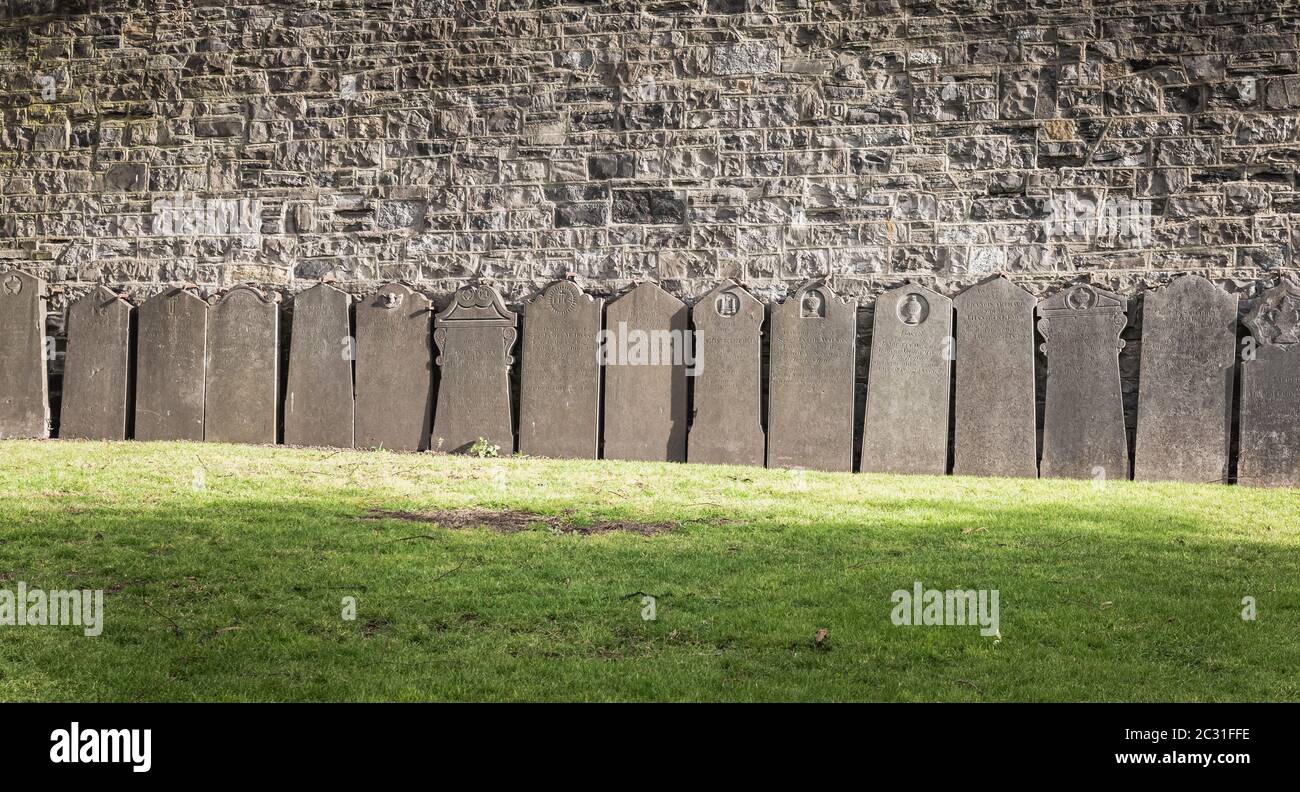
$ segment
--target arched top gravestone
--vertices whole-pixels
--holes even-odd
[[[605,458],[652,461],[686,461],[687,393],[686,370],[691,351],[687,346],[687,310],[685,304],[652,282],[643,282],[609,303],[606,312],[605,349],[605,397],[603,450]]]
[[[691,312],[694,325],[695,357],[694,404],[688,439],[688,461],[706,463],[764,465],[765,441],[762,425],[761,338],[765,312],[764,305],[732,280],[726,280],[698,300]]]
[[[523,453],[543,457],[595,459],[598,455],[600,398],[599,337],[602,325],[604,300],[586,294],[575,282],[556,281],[524,303],[519,448]]]
[[[1300,387],[1300,286],[1286,280],[1262,294],[1244,320],[1255,343],[1243,356],[1240,407],[1240,444],[1238,462],[1238,483],[1259,486],[1300,486]]]
[[[209,320],[205,398],[205,439],[218,442],[273,444],[277,441],[277,420],[279,385],[279,301],[249,286],[240,286],[219,297],[210,308]]]
[[[349,448],[353,446],[354,415],[353,366],[355,343],[351,328],[350,315],[353,296],[325,283],[320,283],[296,295],[292,302],[292,323],[286,392],[284,400],[284,442],[289,445],[324,446]]]
[[[357,447],[414,451],[427,449],[430,436],[432,405],[432,364],[430,322],[430,303],[427,297],[399,283],[389,283],[356,305],[356,361],[355,443]]]
[[[137,308],[138,326],[135,414],[135,438],[139,440],[202,440],[204,435],[204,405],[208,304],[186,289],[174,288],[148,299]]]
[[[48,384],[44,349],[45,327],[45,285],[42,279],[18,270],[0,271],[0,438],[45,438],[49,436],[49,419]]]
[[[124,298],[100,284],[69,306],[67,313],[67,340],[59,431],[59,437],[102,440],[122,440],[126,438],[128,381],[130,354],[130,323],[132,307]]]
[[[497,448],[499,453],[510,454],[515,449],[510,402],[509,371],[514,359],[510,353],[517,336],[517,316],[506,308],[500,294],[491,286],[479,285],[459,289],[446,309],[436,315],[434,322],[434,339],[439,352],[436,362],[441,372],[431,448],[449,452],[464,451],[477,442],[483,441]]]

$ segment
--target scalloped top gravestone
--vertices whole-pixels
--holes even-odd
[[[17,270],[0,272],[0,438],[48,438],[50,417],[47,374],[44,349],[45,327],[45,285],[42,279]]]
[[[389,283],[356,306],[356,360],[355,443],[357,447],[412,451],[427,449],[430,436],[433,394],[430,322],[430,301],[424,296],[399,283]]]
[[[1165,287],[1148,292],[1143,300],[1140,381],[1134,468],[1134,480],[1161,480],[1203,483],[1227,481],[1228,471],[1238,299],[1200,275],[1183,275]]]
[[[692,462],[763,466],[765,453],[765,438],[762,426],[762,385],[761,330],[765,313],[764,305],[731,280],[726,280],[699,300],[692,310],[696,346],[693,415],[688,434],[688,460]]]
[[[1047,384],[1043,434],[1042,476],[1058,478],[1090,478],[1096,481],[1128,479],[1127,437],[1125,429],[1118,356],[1125,343],[1119,337],[1126,324],[1127,299],[1085,283],[1066,289],[1038,304],[1038,329],[1047,342],[1042,346],[1047,358]]]
[[[1264,293],[1244,320],[1254,339],[1254,347],[1244,357],[1241,374],[1240,439],[1238,463],[1238,481],[1242,484],[1256,486],[1300,486],[1300,285],[1283,282]]]
[[[137,309],[138,329],[134,436],[138,440],[202,440],[204,436],[204,397],[208,304],[188,290],[174,288],[148,299]]]
[[[951,388],[952,334],[952,300],[922,286],[908,284],[881,294],[875,306],[860,468],[864,472],[943,475],[947,470],[949,394]]]
[[[1035,297],[1000,274],[966,289],[953,299],[956,315],[954,475],[1037,477],[1034,335]]]
[[[118,294],[101,285],[69,306],[67,313],[67,350],[65,359],[59,429],[59,437],[98,440],[124,440],[126,436],[130,356],[130,325],[132,306]]]
[[[792,296],[772,307],[769,372],[768,467],[805,468],[830,471],[852,471],[857,314],[856,300],[838,297],[824,282],[814,281],[801,286]]]
[[[555,281],[524,305],[519,442],[520,451],[531,456],[582,459],[594,459],[598,457],[600,394],[599,343],[604,301],[585,294],[579,286],[569,281]]]
[[[691,353],[688,345],[686,305],[653,283],[642,282],[629,292],[611,301],[607,309],[603,354],[605,366],[604,458],[653,461],[684,461],[686,449],[687,407],[687,367]]]
[[[509,376],[513,358],[510,353],[517,337],[517,315],[507,310],[499,293],[490,286],[480,285],[457,289],[451,304],[434,318],[434,338],[439,352],[436,362],[441,369],[431,449],[447,452],[466,451],[480,439],[497,448],[502,455],[509,455],[515,449],[511,412]]]
[[[296,295],[293,300],[287,384],[284,402],[284,442],[288,445],[353,448],[354,413],[353,372],[355,344],[350,325],[351,295],[322,282]]]
[[[277,439],[277,409],[279,389],[279,304],[249,286],[240,286],[221,296],[209,310],[204,431],[208,441],[256,444],[275,444]]]

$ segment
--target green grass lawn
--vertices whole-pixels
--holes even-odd
[[[105,589],[103,635],[86,638],[77,626],[0,626],[0,700],[1091,700],[1300,700],[1300,492],[1236,487],[1009,480],[804,473],[738,467],[478,458],[174,443],[6,442],[0,443],[0,588]],[[894,626],[890,594],[919,580],[929,589],[998,589],[1001,637],[982,637],[977,627]],[[469,508],[536,513],[549,519],[514,518],[514,532],[416,521],[412,515]],[[610,523],[666,524],[668,531],[584,530]],[[638,591],[656,596],[656,620],[644,620]],[[1257,599],[1257,620],[1240,618],[1246,595]],[[343,619],[343,598],[356,597],[356,619]]]

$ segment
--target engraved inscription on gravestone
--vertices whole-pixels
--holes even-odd
[[[357,447],[413,451],[426,449],[430,438],[432,403],[432,364],[429,299],[401,284],[390,282],[356,306],[356,361],[355,443]]]
[[[1200,483],[1227,481],[1228,470],[1238,299],[1200,275],[1184,275],[1165,287],[1147,293],[1143,300],[1140,380],[1134,470],[1135,480],[1164,480]]]
[[[763,466],[765,446],[761,412],[761,332],[765,311],[763,304],[731,280],[726,280],[701,298],[691,310],[696,344],[693,413],[688,435],[688,460],[692,462]]]
[[[277,407],[279,388],[279,307],[277,302],[249,286],[240,286],[219,298],[209,311],[204,429],[207,441],[258,444],[274,444],[277,439]]]
[[[354,421],[353,366],[355,347],[350,325],[352,296],[324,282],[295,295],[292,304],[292,322],[287,384],[284,405],[284,442],[289,445],[352,448]]]
[[[465,451],[480,439],[497,448],[501,455],[512,454],[514,443],[510,401],[509,373],[513,358],[510,353],[517,336],[517,315],[507,310],[499,293],[488,285],[459,288],[446,309],[434,318],[434,337],[438,352],[436,363],[441,369],[431,449],[449,452]]]
[[[207,322],[209,307],[205,301],[185,289],[174,288],[148,299],[137,309],[138,331],[134,435],[137,440],[202,440],[204,435],[204,401]]]
[[[604,301],[586,294],[573,282],[556,280],[539,295],[525,302],[522,348],[519,449],[527,455],[560,458],[593,459],[598,456],[600,387],[598,348]]]
[[[20,270],[0,271],[0,438],[45,438],[49,436],[49,409],[47,376],[44,347],[45,319],[45,286],[44,281]]]
[[[1242,484],[1256,486],[1300,486],[1300,331],[1300,285],[1285,281],[1265,292],[1244,320],[1256,343],[1252,353],[1243,360],[1241,373],[1240,442],[1238,462],[1238,481]]]
[[[67,312],[67,350],[65,359],[59,429],[59,437],[98,440],[124,440],[126,436],[130,350],[130,323],[132,306],[116,293],[101,285],[70,305]]]

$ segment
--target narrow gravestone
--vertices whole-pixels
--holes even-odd
[[[130,323],[132,306],[116,293],[101,285],[70,305],[67,314],[67,349],[65,358],[59,432],[61,438],[104,440],[124,440],[126,436],[130,359]]]
[[[604,458],[655,461],[685,461],[687,402],[687,368],[691,351],[688,346],[686,305],[653,283],[644,282],[610,303],[607,310],[603,352],[605,367]]]
[[[1255,486],[1300,486],[1300,321],[1300,285],[1284,282],[1265,292],[1245,319],[1254,339],[1253,349],[1249,348],[1242,365],[1238,483]]]
[[[1146,293],[1143,301],[1141,359],[1134,469],[1135,480],[1163,480],[1202,483],[1227,481],[1238,308],[1238,299],[1200,275],[1184,275],[1163,288]]]
[[[45,327],[45,284],[41,279],[17,270],[0,272],[0,438],[45,438],[49,436],[49,418],[48,385],[44,349]]]
[[[951,365],[954,342],[952,336],[952,300],[919,285],[903,285],[879,296],[875,307],[860,469],[865,472],[944,475],[947,465]]]
[[[692,462],[763,466],[765,459],[765,440],[761,416],[762,382],[761,335],[765,311],[763,304],[731,280],[726,280],[699,300],[692,310],[695,343],[693,415],[688,434],[688,460]]]
[[[1037,477],[1034,335],[1035,297],[1003,276],[995,276],[963,291],[954,298],[956,320],[954,458],[953,473],[959,475],[1018,477]]]
[[[499,293],[489,285],[463,287],[456,292],[450,305],[434,318],[434,338],[437,346],[440,377],[431,449],[448,452],[464,452],[480,440],[496,448],[499,454],[510,455],[514,448],[509,379],[513,358],[510,353],[517,337],[517,316],[506,308]]]
[[[222,296],[209,310],[204,425],[205,439],[217,442],[257,444],[275,444],[277,440],[277,414],[279,387],[279,304],[255,289],[246,286],[235,289]]]
[[[432,403],[432,361],[430,331],[430,301],[425,297],[401,284],[392,283],[384,286],[356,306],[356,370],[355,439],[356,447],[414,451],[427,449],[430,434]]]
[[[353,379],[354,339],[352,335],[349,316],[352,296],[323,282],[296,295],[292,304],[292,322],[287,383],[284,405],[284,443],[290,445],[349,448],[353,447],[354,410]]]
[[[586,459],[597,459],[599,448],[600,373],[598,353],[604,301],[585,294],[574,282],[555,281],[536,297],[525,302],[522,353],[519,446],[524,454],[544,457]]]
[[[202,440],[204,435],[204,392],[208,304],[185,289],[172,289],[148,299],[137,309],[138,325],[134,438],[147,441],[168,440]]]
[[[1126,323],[1127,299],[1087,284],[1073,286],[1038,304],[1038,329],[1047,342],[1042,346],[1047,358],[1047,384],[1043,434],[1042,476],[1058,478],[1090,478],[1096,481],[1128,479],[1128,457],[1118,358],[1124,343],[1119,337]]]
[[[789,298],[772,308],[769,372],[769,407],[767,467],[806,468],[831,471],[852,471],[852,465],[857,313],[856,301],[837,297],[822,281],[803,285]]]

